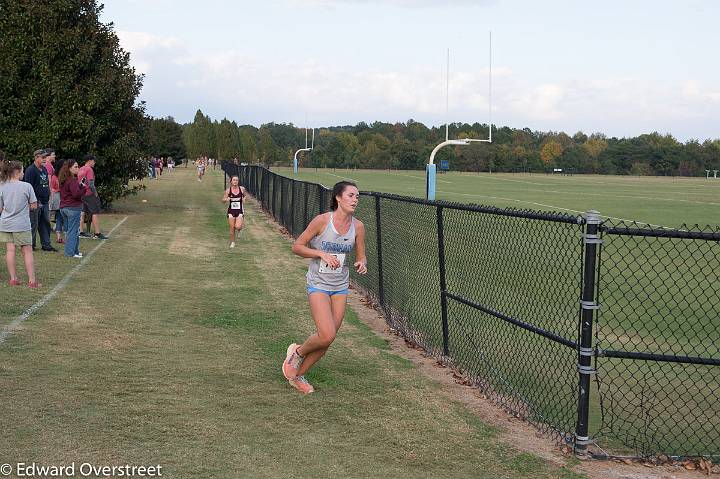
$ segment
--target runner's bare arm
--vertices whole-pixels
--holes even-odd
[[[293,253],[299,256],[307,258],[319,258],[333,268],[337,268],[340,264],[335,256],[322,251],[313,249],[308,246],[309,242],[316,236],[321,234],[327,226],[329,219],[329,214],[325,213],[315,217],[308,226],[293,244],[292,249]]]
[[[367,262],[365,246],[365,228],[363,223],[356,219],[356,237],[355,241],[356,257],[356,261],[354,264],[356,271],[360,274],[367,274]]]

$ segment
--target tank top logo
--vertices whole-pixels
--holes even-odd
[[[322,241],[322,250],[329,253],[348,253],[352,251],[352,246],[349,244],[343,244],[332,242],[326,241]]]

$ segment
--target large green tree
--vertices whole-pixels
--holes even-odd
[[[231,122],[224,118],[219,124],[215,126],[216,130],[216,141],[217,157],[221,160],[235,158],[239,157],[241,149],[240,140],[240,133],[235,122]]]
[[[131,179],[142,178],[146,170],[140,158],[143,154],[141,136],[144,124],[144,104],[138,100],[143,80],[130,65],[130,56],[120,46],[112,24],[102,23],[99,18],[102,8],[95,0],[0,0],[0,149],[5,150],[9,157],[29,163],[32,150],[42,147],[55,147],[59,157],[81,159],[87,152],[98,156],[96,171],[99,195],[106,203],[133,190],[127,186]]]
[[[160,157],[171,157],[177,160],[185,158],[186,154],[185,144],[182,135],[183,131],[181,126],[171,117],[165,118],[154,118],[148,119],[146,127],[146,137],[147,151],[152,155]]]
[[[186,146],[187,154],[189,158],[195,158],[201,156],[216,157],[215,144],[215,135],[213,129],[213,124],[209,116],[204,115],[202,111],[198,109],[195,115],[193,122],[185,127],[183,134]]]

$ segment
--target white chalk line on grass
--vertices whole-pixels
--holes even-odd
[[[720,203],[700,201],[696,201],[687,199],[671,198],[665,198],[645,196],[629,195],[618,195],[598,193],[579,192],[552,190],[535,190],[536,192],[566,195],[595,196],[595,197],[612,198],[639,199],[651,200],[655,201],[674,202],[688,203],[695,204],[715,206],[719,206]],[[685,193],[689,195],[693,193]]]
[[[588,212],[565,208],[557,206],[522,200],[484,195],[475,195],[471,194],[455,193],[465,196],[469,196],[489,198],[528,204],[557,210],[566,211],[583,215]],[[674,229],[667,226],[645,223],[635,220],[603,215],[600,215],[601,217],[623,221],[643,224],[647,224],[648,226],[667,229]]]
[[[342,176],[327,172],[326,174],[342,179],[348,179],[355,182],[359,182],[359,181],[355,179],[348,176]]]
[[[622,198],[629,198],[646,199],[662,201],[669,201],[690,202],[698,204],[717,205],[717,203],[709,202],[694,202],[690,200],[684,200],[672,198],[661,198],[641,196],[626,196],[612,195],[597,193],[593,193],[562,191],[536,190],[540,192],[599,196],[606,196]],[[558,186],[558,182],[552,183],[542,183],[505,178],[497,177],[493,177],[486,175],[479,175],[475,178],[481,179],[510,182],[540,186]],[[618,186],[624,188],[630,188],[640,185],[635,185],[601,182],[581,182],[577,180],[569,180],[573,183],[564,183],[565,186],[572,186],[585,185],[590,186],[601,185],[609,185]],[[691,188],[704,187],[707,185],[668,185],[669,187],[680,188]],[[698,193],[686,192],[685,195],[706,195],[706,192]],[[643,187],[651,187],[654,185],[643,185]],[[709,186],[717,188],[720,186]]]
[[[83,257],[79,264],[72,268],[52,290],[11,322],[5,328],[0,334],[0,345],[17,329],[20,324],[26,320],[36,311],[46,304],[64,288],[69,281],[82,267],[89,259],[103,244],[106,240],[98,240],[99,242],[88,254]],[[107,236],[112,236],[113,232],[127,220],[127,216],[111,229]]]
[[[426,180],[426,177],[420,177],[412,175],[405,174],[399,173],[395,173],[396,175],[401,176],[419,179],[424,180]],[[437,182],[452,184],[454,182],[437,178],[436,179]]]
[[[583,215],[587,212],[585,211],[570,209],[558,206],[523,200],[512,198],[501,197],[486,195],[471,194],[450,192],[449,193],[465,196],[483,198],[495,199],[512,202],[527,204],[554,210],[565,211],[582,215]],[[649,226],[668,229],[672,229],[666,226],[640,222],[636,220],[628,219],[617,217],[601,215],[603,218],[614,219],[627,222],[632,222],[646,224]]]

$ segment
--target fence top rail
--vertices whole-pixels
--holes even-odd
[[[360,195],[373,196],[398,201],[434,206],[440,206],[444,208],[506,216],[549,221],[579,225],[584,224],[585,220],[582,216],[571,215],[566,213],[548,212],[527,209],[505,208],[490,206],[460,203],[441,200],[435,200],[431,201],[419,198],[400,195],[389,193],[366,191],[361,191]]]
[[[697,240],[720,241],[720,231],[714,230],[708,225],[704,230],[697,225],[690,227],[683,226],[677,229],[657,227],[635,223],[629,224],[611,224],[603,223],[600,227],[600,231],[605,234],[616,235],[667,238]]]
[[[654,361],[679,363],[684,364],[691,364],[715,366],[720,366],[720,358],[711,358],[696,356],[674,355],[640,352],[613,350],[605,350],[598,347],[596,353],[598,357]]]
[[[374,196],[397,201],[434,206],[440,206],[444,208],[505,216],[548,221],[580,225],[585,223],[585,219],[582,216],[556,212],[545,212],[537,210],[509,208],[503,208],[491,206],[457,203],[439,200],[431,201],[419,198],[388,193],[368,191],[361,191],[360,195]],[[262,169],[278,177],[291,181],[310,185],[319,186],[329,190],[330,188],[326,187],[322,184],[309,182],[286,177],[259,165],[247,165],[246,167]]]
[[[280,178],[296,183],[300,183],[312,186],[319,186],[329,190],[329,188],[319,183],[315,183],[303,180],[296,179],[283,176],[268,169],[259,165],[237,165],[231,162],[224,163],[228,160],[223,160],[222,166],[224,170],[232,168],[232,169],[247,168],[255,168],[266,171],[270,174],[274,175]],[[225,167],[227,164],[227,168]]]

